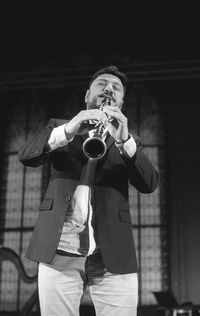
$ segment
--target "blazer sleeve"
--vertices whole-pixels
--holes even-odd
[[[137,149],[135,155],[132,157],[124,156],[124,159],[126,163],[128,170],[130,182],[139,192],[144,193],[150,193],[154,192],[158,185],[159,181],[158,171],[156,169],[153,165],[151,161],[145,153],[144,154],[141,138],[136,135],[132,135],[135,141],[136,141]]]
[[[19,160],[23,165],[31,167],[37,167],[42,165],[49,161],[50,156],[52,155],[53,151],[49,152],[46,150],[48,142],[48,140],[53,129],[59,125],[63,124],[67,121],[62,120],[50,119],[50,120],[46,126],[42,129],[41,129],[21,147],[18,153],[18,156]]]

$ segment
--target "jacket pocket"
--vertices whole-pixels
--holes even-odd
[[[120,210],[119,212],[119,216],[121,221],[124,222],[131,224],[132,224],[131,219],[131,217],[129,211],[125,210]]]
[[[53,204],[54,199],[52,199],[48,198],[50,199],[44,199],[41,203],[40,207],[40,211],[51,210],[52,210]]]

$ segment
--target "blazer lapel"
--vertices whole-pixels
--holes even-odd
[[[109,149],[111,145],[116,141],[114,139],[108,132],[105,140],[107,147],[107,151]]]
[[[82,143],[89,137],[89,133],[85,133],[87,134],[80,135],[80,138]]]

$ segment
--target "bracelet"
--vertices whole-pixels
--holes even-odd
[[[119,142],[115,141],[116,144],[118,145],[123,144],[128,141],[131,137],[129,134],[127,140]]]

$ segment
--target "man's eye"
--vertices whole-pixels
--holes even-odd
[[[113,90],[120,91],[122,90],[118,87],[116,86],[112,87],[115,89]]]

